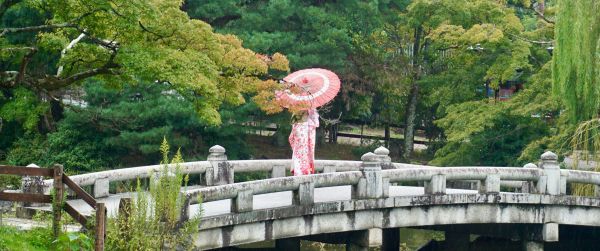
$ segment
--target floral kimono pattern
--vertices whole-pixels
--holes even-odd
[[[308,111],[308,117],[305,121],[301,121],[293,124],[291,133],[289,137],[289,142],[293,151],[291,171],[295,176],[311,174],[315,173],[314,164],[314,156],[316,133],[316,128],[319,127],[319,116],[315,108]]]

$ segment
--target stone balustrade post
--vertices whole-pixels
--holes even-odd
[[[209,149],[209,154],[207,160],[211,163],[211,167],[207,168],[205,175],[205,181],[207,186],[214,186],[234,183],[234,171],[233,167],[227,160],[226,150],[222,146],[216,145]]]
[[[108,197],[110,195],[109,190],[109,186],[110,180],[107,178],[99,178],[101,179],[96,179],[94,182],[93,191],[95,199],[96,198]]]
[[[479,189],[479,193],[483,193],[487,194],[492,193],[499,193],[500,191],[500,185],[501,183],[500,176],[496,174],[491,174],[487,175],[485,180],[481,181],[480,182]]]
[[[436,174],[431,177],[430,181],[425,181],[425,194],[433,194],[431,195],[440,194],[446,194],[446,176],[442,174]]]
[[[358,184],[353,186],[352,193],[352,199],[367,199],[380,198],[384,197],[384,194],[387,194],[389,189],[389,179],[387,183],[387,187],[384,186],[384,182],[383,177],[381,170],[381,166],[377,156],[373,153],[370,152],[365,154],[361,157],[362,163],[360,169],[362,171],[363,177],[359,179]]]
[[[286,176],[286,167],[282,165],[274,165],[271,171],[271,178],[287,177]]]
[[[300,206],[310,205],[314,204],[314,183],[312,182],[301,183],[298,190],[294,190],[293,193],[293,199],[292,201],[293,205],[302,205]]]
[[[386,148],[382,146],[374,150],[374,154],[376,155],[379,162],[380,162],[381,168],[382,169],[384,170],[389,169],[394,169],[391,159],[389,156],[390,151]]]
[[[566,191],[566,187],[566,182],[562,183],[561,180],[561,174],[558,162],[558,156],[552,152],[548,151],[541,155],[541,167],[544,171],[546,181],[545,182],[545,192],[539,191],[540,193],[544,193],[550,195],[560,195],[562,190]],[[538,188],[543,188],[543,184],[538,184]],[[565,185],[563,190],[562,185]],[[538,183],[543,183],[542,181]]]
[[[565,171],[566,172],[560,171],[560,195],[567,195],[567,182],[569,173]]]
[[[21,180],[21,189],[23,193],[40,194],[45,194],[45,189],[43,177],[39,176],[23,176]],[[20,202],[16,209],[16,216],[19,218],[26,218],[31,219],[36,212],[32,209],[26,207],[30,207],[42,206],[45,204],[41,203],[25,202]],[[35,168],[41,168],[37,165],[32,163],[26,166],[28,167]],[[48,190],[49,193],[49,187]]]
[[[253,210],[253,191],[251,190],[241,190],[243,191],[238,191],[237,195],[231,202],[231,212],[236,213],[248,212]]]
[[[522,183],[521,192],[524,193],[534,193],[536,188],[533,181],[526,181]],[[527,168],[536,169],[538,168],[538,166],[532,163],[528,163],[523,166],[523,168]]]

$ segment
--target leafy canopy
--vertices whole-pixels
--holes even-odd
[[[6,89],[26,88],[41,97],[58,98],[64,90],[78,84],[81,80],[92,77],[100,77],[115,85],[130,82],[134,79],[138,81],[168,83],[182,96],[192,101],[199,117],[210,124],[221,124],[218,108],[223,104],[239,105],[245,101],[243,93],[256,92],[272,85],[266,85],[262,77],[268,73],[269,69],[288,70],[286,58],[279,54],[268,60],[256,56],[254,52],[242,47],[242,42],[236,36],[216,34],[208,23],[191,19],[181,10],[182,0],[157,1],[125,0],[98,1],[94,0],[53,0],[47,1],[25,0],[3,1],[0,16],[4,19],[0,31],[0,60],[7,70],[0,72],[0,87]],[[22,20],[25,11],[37,13],[38,18],[34,24],[24,24],[12,21],[15,16]]]

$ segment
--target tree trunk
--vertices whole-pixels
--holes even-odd
[[[404,135],[404,139],[403,158],[406,160],[410,160],[414,147],[414,137],[416,114],[416,110],[418,99],[419,86],[414,82],[411,87],[409,99],[406,111],[406,117]]]
[[[325,137],[325,129],[322,127],[317,127],[316,130],[316,145],[319,146],[323,146],[325,143],[326,142]]]
[[[390,127],[389,123],[386,123],[385,126],[385,130],[384,134],[385,140],[385,144],[386,148],[388,148],[389,150],[390,144],[390,137],[391,139],[390,131]]]
[[[417,27],[419,28],[415,28],[414,35],[413,51],[412,60],[412,71],[413,78],[412,78],[410,91],[408,101],[406,108],[406,117],[404,135],[404,147],[402,156],[404,160],[408,161],[411,157],[414,147],[414,135],[416,115],[416,111],[418,100],[419,87],[417,81],[420,76],[420,72],[421,68],[419,63],[421,40],[422,27]]]
[[[361,124],[361,128],[360,139],[360,145],[363,146],[363,136],[364,128],[364,124],[365,123]]]

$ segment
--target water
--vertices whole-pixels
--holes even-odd
[[[404,228],[400,230],[401,251],[412,251],[417,249],[428,242],[432,239],[437,240],[444,240],[444,233],[439,231],[423,230]],[[346,251],[346,246],[342,244],[328,244],[303,240],[301,243],[301,250],[314,251]],[[247,245],[241,246],[244,248],[270,248],[274,247],[274,242],[263,242],[265,243]],[[371,251],[377,251],[381,248],[370,248]]]

